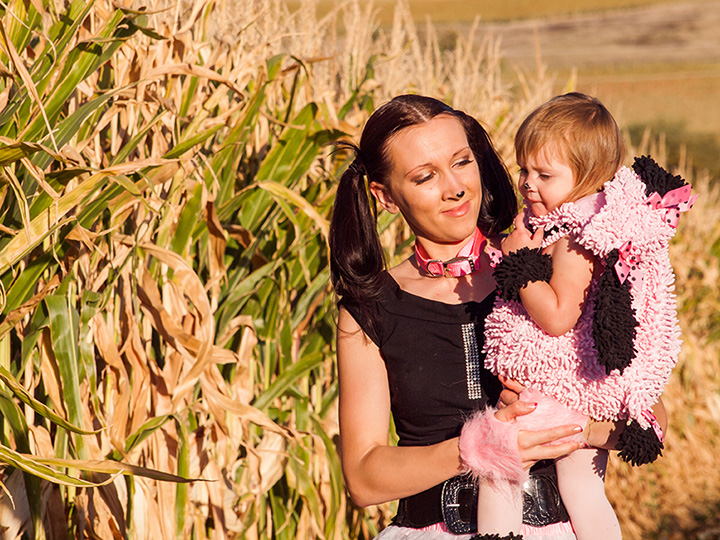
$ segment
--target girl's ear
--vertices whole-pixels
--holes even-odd
[[[369,188],[371,192],[382,208],[391,213],[394,214],[399,212],[399,208],[395,203],[390,192],[387,187],[376,182],[371,182]]]

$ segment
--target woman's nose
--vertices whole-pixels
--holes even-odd
[[[465,188],[464,184],[461,180],[458,175],[454,174],[454,172],[449,172],[445,177],[445,187],[444,191],[446,197],[453,198],[458,198],[458,194],[462,192],[464,196]]]

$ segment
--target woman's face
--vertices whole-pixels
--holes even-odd
[[[392,166],[389,182],[384,186],[373,181],[370,186],[371,191],[385,209],[394,213],[400,211],[425,249],[429,250],[434,257],[445,256],[444,250],[448,252],[447,258],[455,255],[457,245],[466,242],[474,232],[481,204],[482,188],[478,165],[468,143],[465,131],[459,120],[449,115],[440,115],[429,121],[403,129],[388,141],[388,153]]]

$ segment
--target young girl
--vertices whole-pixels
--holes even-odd
[[[654,460],[662,450],[662,431],[651,409],[664,416],[659,398],[677,360],[680,344],[668,247],[680,213],[689,209],[694,201],[689,187],[680,177],[670,175],[648,158],[636,159],[633,170],[620,166],[625,154],[621,133],[609,112],[598,100],[576,92],[556,97],[535,110],[522,124],[514,141],[520,170],[519,187],[526,210],[515,219],[515,229],[502,241],[502,260],[494,270],[500,296],[486,322],[485,365],[494,373],[526,386],[519,399],[537,403],[535,414],[501,425],[488,414],[479,414],[464,428],[459,445],[466,467],[480,478],[480,500],[492,505],[479,508],[478,537],[498,538],[497,532],[517,539],[521,501],[520,487],[525,477],[511,443],[519,430],[557,423],[587,423],[585,435],[598,426],[593,420],[620,420],[626,423],[617,444],[622,458],[636,465]],[[608,451],[588,447],[556,461],[560,493],[579,540],[621,538],[619,523],[603,491]],[[507,449],[504,460],[483,451],[493,446]],[[504,494],[504,500],[482,495],[491,492]]]

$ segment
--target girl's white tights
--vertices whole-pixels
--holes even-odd
[[[578,540],[621,540],[621,531],[617,518],[605,494],[604,483],[609,451],[600,449],[591,448],[578,450],[556,461],[556,468],[558,476],[558,485],[562,499],[570,516],[572,525]]]
[[[569,515],[578,540],[621,540],[621,532],[617,518],[605,495],[604,481],[608,455],[607,450],[593,449],[582,449],[557,460],[556,465],[560,493]],[[478,534],[491,534],[496,533],[502,536],[512,533],[519,534],[522,521],[522,493],[521,486],[504,482],[487,482],[481,480],[479,484],[478,513]]]

